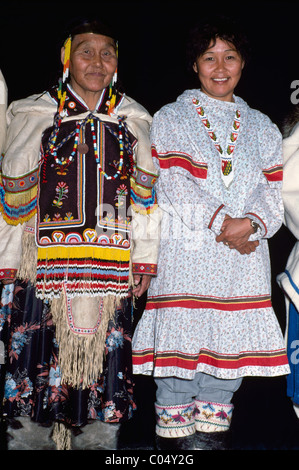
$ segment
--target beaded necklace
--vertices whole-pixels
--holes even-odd
[[[236,110],[235,118],[234,118],[231,131],[229,134],[227,146],[225,154],[217,138],[216,133],[206,115],[203,107],[200,103],[198,99],[193,99],[193,103],[200,118],[208,134],[213,142],[215,147],[221,158],[221,167],[224,178],[229,185],[233,177],[232,176],[233,169],[232,162],[232,155],[235,149],[239,133],[241,122],[241,114],[239,110]]]
[[[68,137],[64,139],[55,147],[53,143],[52,144],[50,148],[50,152],[53,156],[55,160],[56,165],[63,167],[64,172],[69,166],[74,159],[78,147],[79,141],[79,139],[81,124],[79,121],[76,126],[76,128]],[[65,158],[63,156],[60,160],[57,155],[57,151],[70,139],[74,136],[75,134],[75,137],[73,149],[69,157]]]
[[[123,117],[118,117],[118,136],[120,151],[120,158],[118,166],[116,173],[112,176],[110,176],[105,172],[101,166],[100,157],[98,151],[98,145],[97,141],[98,141],[95,130],[94,121],[93,119],[90,120],[94,151],[95,159],[98,166],[99,170],[107,180],[114,180],[119,177],[122,172],[123,165],[124,161],[124,148],[122,128],[122,123],[124,119]],[[98,134],[100,134],[102,130],[102,124],[100,121],[98,124]]]
[[[114,136],[118,138],[120,151],[120,158],[116,173],[112,176],[108,175],[101,166],[101,158],[98,149],[98,142],[101,140],[99,136],[102,132],[104,124],[98,119],[98,137],[95,128],[94,118],[91,113],[86,119],[77,122],[75,130],[62,140],[59,144],[55,145],[58,133],[57,131],[49,144],[48,151],[54,158],[58,174],[66,174],[68,168],[73,161],[77,152],[86,154],[89,150],[87,143],[80,143],[80,133],[84,134],[86,125],[88,122],[90,124],[93,144],[94,156],[100,172],[108,180],[114,180],[119,177],[122,173],[124,162],[124,144],[123,129],[125,117],[118,117],[118,134],[112,131],[109,126],[105,126]],[[58,150],[73,137],[75,137],[73,149],[71,153],[68,157],[63,157],[60,159],[57,154]],[[130,166],[129,173],[133,173],[132,160],[130,157]]]

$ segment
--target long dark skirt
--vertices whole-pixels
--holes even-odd
[[[49,306],[46,302],[36,299],[34,287],[25,282],[17,281],[14,285],[3,287],[0,312],[0,340],[5,346],[5,363],[0,366],[0,381],[2,385],[3,405],[3,415],[11,418],[19,416],[30,416],[35,422],[44,423],[58,421],[74,426],[82,426],[92,419],[98,419],[104,422],[121,423],[132,417],[135,406],[133,398],[133,385],[131,359],[131,333],[132,313],[131,302],[129,298],[123,301],[122,309],[117,309],[114,322],[110,322],[106,337],[106,347],[103,373],[89,389],[74,389],[61,384],[58,362],[59,348],[55,336],[55,331]]]

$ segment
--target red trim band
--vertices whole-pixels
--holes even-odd
[[[0,272],[0,279],[5,280],[14,280],[16,277],[17,273],[17,269],[1,269]]]
[[[215,298],[183,294],[179,296],[175,295],[153,297],[149,297],[146,307],[146,310],[150,310],[170,308],[206,309],[212,309],[222,311],[238,311],[262,308],[271,308],[272,304],[270,296],[261,296],[253,298],[249,297],[239,298]]]
[[[132,270],[133,274],[144,274],[153,275],[153,276],[157,275],[157,266],[156,264],[142,263],[132,263]]]
[[[288,365],[288,358],[285,350],[272,351],[242,352],[237,355],[223,355],[207,350],[203,350],[197,355],[189,355],[175,351],[171,351],[163,353],[155,353],[151,349],[142,351],[133,351],[133,365],[139,366],[149,363],[153,363],[155,367],[165,368],[170,367],[177,367],[182,369],[193,370],[197,369],[198,364],[204,364],[223,369],[236,369],[244,367],[274,367]]]
[[[158,154],[155,148],[152,146],[152,157],[159,159],[160,168],[165,169],[169,169],[172,167],[178,167],[182,168],[186,170],[194,176],[198,178],[205,179],[207,178],[207,172],[208,168],[207,164],[199,162],[194,162],[191,156],[187,154],[182,153],[178,152],[174,152],[162,154]]]
[[[210,230],[212,226],[216,217],[220,211],[224,208],[224,204],[222,204],[216,211],[213,216],[208,227]]]
[[[278,165],[273,167],[272,167],[263,171],[264,176],[266,177],[269,182],[283,181],[283,167],[282,165]]]

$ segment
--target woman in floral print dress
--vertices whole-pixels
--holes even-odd
[[[197,431],[209,439],[227,436],[233,412],[232,395],[240,387],[243,376],[275,376],[289,374],[289,368],[283,337],[271,303],[271,273],[267,239],[273,236],[280,227],[283,219],[283,206],[281,197],[282,175],[282,139],[277,127],[262,113],[249,107],[234,91],[241,77],[247,54],[246,42],[241,33],[229,22],[224,21],[214,25],[201,26],[193,32],[189,46],[190,64],[198,76],[202,88],[185,91],[174,103],[164,106],[154,117],[151,136],[153,158],[159,172],[156,188],[158,203],[163,212],[157,277],[151,282],[146,309],[135,331],[133,339],[133,370],[135,374],[153,374],[157,385],[156,410],[157,418],[156,433],[161,438],[173,438],[191,436]]]

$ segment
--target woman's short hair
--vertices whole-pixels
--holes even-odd
[[[250,55],[250,46],[246,35],[243,30],[243,27],[231,18],[221,17],[212,22],[208,21],[203,21],[202,23],[198,24],[190,31],[187,46],[187,66],[191,71],[195,62],[210,46],[211,43],[214,44],[217,38],[228,42],[234,45],[236,49],[246,63],[249,59]]]

